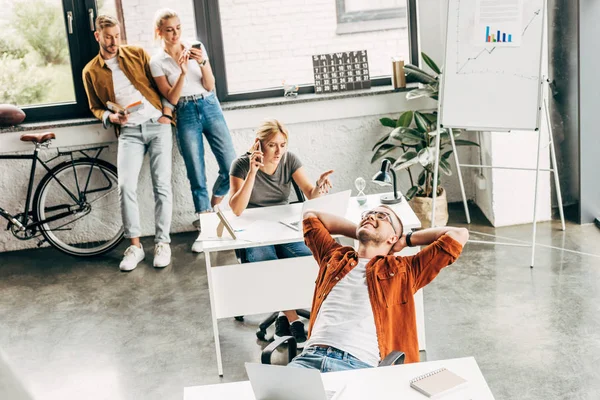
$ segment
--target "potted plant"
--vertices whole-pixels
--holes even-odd
[[[449,160],[452,150],[449,134],[453,135],[456,146],[479,145],[473,141],[457,139],[462,130],[443,128],[437,131],[437,110],[433,111],[407,111],[402,113],[397,120],[386,118],[380,119],[381,124],[393,130],[379,138],[373,147],[374,152],[371,163],[386,157],[392,164],[392,168],[398,171],[407,170],[411,186],[404,195],[424,226],[430,226],[431,220],[434,170],[436,157],[439,157],[439,169],[447,176],[453,175]],[[409,64],[405,66],[406,78],[407,82],[419,82],[419,87],[408,92],[406,97],[410,100],[422,97],[428,97],[438,101],[439,87],[439,75],[441,71],[434,61],[422,52],[423,61],[430,67],[434,74],[429,73],[419,68]],[[435,226],[441,226],[446,225],[448,218],[446,194],[444,190],[440,185],[440,174],[438,174],[435,220]],[[436,135],[440,135],[440,150],[436,155]],[[419,167],[420,171],[416,179],[411,167]]]

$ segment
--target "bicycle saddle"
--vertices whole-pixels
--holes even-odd
[[[25,142],[44,143],[50,140],[55,139],[55,134],[52,132],[46,132],[44,133],[30,133],[21,135],[20,138],[21,141]]]

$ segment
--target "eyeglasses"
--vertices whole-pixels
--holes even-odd
[[[375,219],[379,220],[380,221],[388,221],[392,227],[394,231],[395,234],[396,232],[391,215],[385,212],[372,210],[370,211],[366,211],[361,214],[361,221],[362,221],[368,218],[369,216],[374,215]]]

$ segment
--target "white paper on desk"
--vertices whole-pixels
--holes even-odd
[[[230,241],[234,241],[234,240],[225,229],[224,229],[222,237],[218,237],[215,231],[211,233],[204,230],[202,232],[198,238],[197,241]]]

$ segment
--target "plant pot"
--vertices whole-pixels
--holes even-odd
[[[428,197],[421,197],[415,196],[410,200],[409,204],[419,219],[423,228],[427,228],[431,227],[432,198]],[[446,193],[442,187],[441,192],[436,198],[435,222],[435,226],[445,226],[448,221],[448,209]]]

